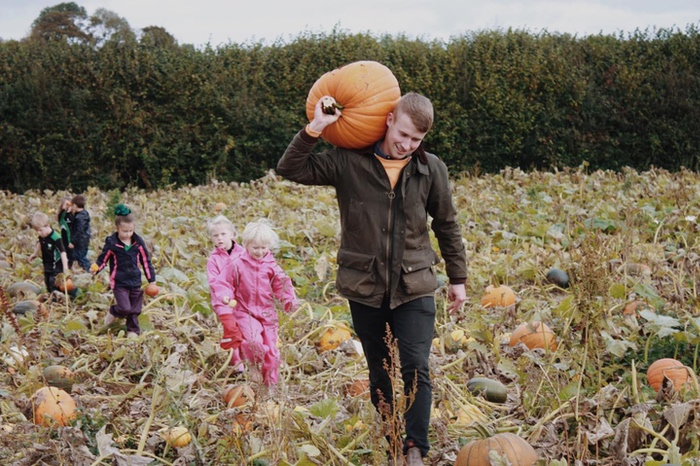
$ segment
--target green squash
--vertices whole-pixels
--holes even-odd
[[[564,271],[557,268],[551,268],[547,273],[546,278],[548,282],[556,285],[561,288],[568,288],[570,284],[570,280],[568,274]]]
[[[474,377],[467,382],[467,389],[475,396],[481,395],[488,401],[496,403],[504,403],[507,398],[507,389],[505,385],[498,381],[483,377]]]

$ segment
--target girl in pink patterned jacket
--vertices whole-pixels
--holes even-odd
[[[211,239],[215,246],[208,259],[206,268],[210,292],[211,305],[223,327],[223,334],[220,344],[223,350],[234,349],[231,364],[238,367],[241,361],[238,349],[242,340],[242,336],[235,319],[232,308],[228,304],[233,293],[230,288],[221,277],[228,264],[240,256],[245,250],[235,240],[236,230],[231,221],[223,215],[219,215],[209,222],[207,226]]]
[[[292,282],[275,260],[271,250],[277,247],[279,238],[265,219],[247,224],[243,233],[242,240],[245,251],[236,260],[229,262],[227,270],[223,275],[231,288],[233,299],[230,305],[243,337],[239,353],[248,363],[252,380],[261,381],[268,386],[276,384],[279,377],[280,355],[277,345],[278,335],[278,318],[276,306],[277,301],[281,302],[285,312],[289,313],[296,309],[298,304]]]

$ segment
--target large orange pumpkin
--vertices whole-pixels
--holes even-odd
[[[679,391],[683,385],[689,381],[689,372],[682,362],[672,358],[664,358],[657,360],[651,364],[647,370],[647,379],[650,386],[657,392],[659,391],[665,378],[670,379],[673,384],[674,391]]]
[[[488,438],[473,441],[465,445],[460,451],[455,462],[455,466],[487,466],[491,464],[489,457],[489,452],[494,451],[508,459],[509,463],[514,466],[530,466],[536,463],[538,457],[534,448],[523,439],[512,433],[500,433]]]
[[[352,149],[357,149],[367,147],[382,139],[386,131],[386,116],[393,110],[401,96],[401,93],[397,79],[387,67],[375,61],[357,61],[323,74],[314,84],[309,92],[306,103],[306,113],[309,120],[313,120],[315,104],[324,96],[332,96],[342,109],[342,117],[335,123],[326,127],[323,131],[321,137],[335,146]]]
[[[510,287],[503,285],[496,287],[490,285],[486,287],[484,294],[481,299],[481,305],[487,308],[494,307],[507,307],[515,303],[516,296],[514,292]]]
[[[66,392],[56,387],[42,387],[33,395],[32,400],[33,416],[35,424],[49,427],[56,426],[65,426],[77,417],[75,400]]]
[[[549,347],[550,350],[555,351],[558,345],[553,331],[545,324],[538,321],[520,324],[511,334],[509,346],[513,347],[519,343],[523,343],[529,349]]]

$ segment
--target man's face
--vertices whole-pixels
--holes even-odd
[[[394,158],[401,159],[406,157],[416,150],[428,132],[422,132],[417,129],[409,116],[404,113],[400,113],[396,114],[392,112],[387,117],[387,130],[386,135],[381,147],[384,153]]]

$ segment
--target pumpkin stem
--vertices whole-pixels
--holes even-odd
[[[469,426],[473,429],[484,439],[492,437],[494,435],[492,431],[485,425],[479,422],[475,421]]]

